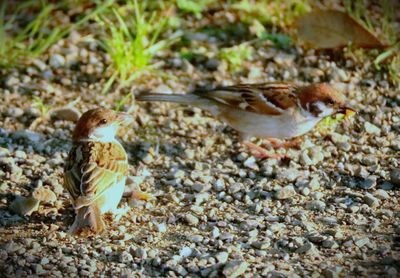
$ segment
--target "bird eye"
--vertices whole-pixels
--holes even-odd
[[[102,119],[101,121],[100,119],[100,124],[106,124],[107,123],[107,119]]]
[[[334,100],[332,99],[328,99],[327,103],[331,105],[334,104]]]

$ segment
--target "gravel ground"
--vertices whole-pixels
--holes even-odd
[[[51,48],[45,56],[23,69],[4,70],[0,76],[0,185],[1,193],[0,216],[0,271],[6,277],[118,276],[127,277],[183,276],[198,277],[242,276],[251,277],[400,277],[400,165],[399,161],[400,139],[400,91],[391,85],[386,75],[376,72],[370,60],[361,61],[346,52],[337,57],[293,47],[285,51],[263,46],[255,47],[253,60],[245,63],[240,74],[230,74],[225,63],[210,55],[191,63],[168,51],[158,57],[163,73],[145,76],[128,89],[100,95],[105,80],[102,74],[109,61],[94,40],[75,32]],[[227,84],[268,81],[287,80],[299,83],[330,82],[342,90],[359,113],[351,119],[343,121],[330,133],[315,131],[304,137],[300,150],[288,150],[289,160],[255,160],[237,141],[237,135],[233,130],[198,109],[170,104],[126,102],[123,109],[135,114],[136,122],[132,128],[125,130],[121,139],[131,158],[127,191],[139,187],[157,198],[147,203],[125,197],[119,206],[127,208],[124,216],[109,223],[107,234],[91,238],[75,238],[66,233],[74,218],[67,194],[62,187],[62,169],[71,144],[70,140],[74,122],[81,113],[96,106],[114,107],[126,93],[149,89],[162,93],[188,91],[196,85]],[[195,33],[189,35],[194,47],[206,44],[210,53],[216,50],[215,38]],[[21,203],[30,203],[32,194],[40,195],[41,204],[31,204],[31,210],[25,218],[16,214]]]

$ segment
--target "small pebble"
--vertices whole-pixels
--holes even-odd
[[[244,261],[235,260],[227,263],[223,269],[223,275],[228,278],[233,278],[238,277],[244,273],[245,273],[249,265],[248,263]]]
[[[296,195],[296,192],[293,186],[289,185],[290,186],[286,186],[278,190],[275,195],[277,199],[282,200],[290,198]]]

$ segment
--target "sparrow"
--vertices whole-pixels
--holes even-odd
[[[105,230],[105,226],[102,215],[107,212],[116,213],[118,204],[122,197],[128,172],[128,161],[126,152],[122,146],[115,137],[119,128],[133,122],[133,118],[129,115],[124,113],[118,113],[108,109],[102,108],[98,108],[87,111],[81,116],[76,125],[73,135],[73,145],[69,153],[68,159],[64,171],[64,186],[69,193],[76,214],[74,222],[70,228],[69,232],[73,234],[79,234],[86,230],[96,233],[100,233]]]
[[[196,90],[188,94],[166,94],[144,93],[135,98],[139,101],[159,101],[172,102],[195,106],[207,111],[239,132],[239,138],[250,148],[259,153],[258,157],[267,158],[282,158],[277,154],[270,154],[264,149],[250,142],[251,137],[266,138],[274,147],[293,146],[290,142],[279,145],[279,139],[289,139],[298,137],[308,132],[319,122],[326,117],[339,113],[351,114],[355,110],[348,106],[344,97],[341,93],[328,84],[322,83],[300,86],[291,83],[281,82],[270,82],[258,84],[241,84],[230,86],[222,86],[209,90]]]

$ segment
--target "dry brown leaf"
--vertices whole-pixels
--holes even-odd
[[[386,46],[386,44],[382,42],[373,34],[346,13],[333,10],[318,10],[307,14],[306,14],[297,19],[295,25],[297,30],[297,34],[300,39],[314,48],[319,49],[330,49],[344,47],[350,43],[356,46],[364,48],[381,48]]]

